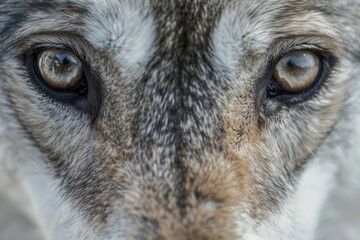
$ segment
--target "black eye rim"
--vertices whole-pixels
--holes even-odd
[[[36,85],[39,90],[47,96],[57,101],[74,107],[78,110],[85,113],[90,115],[93,120],[96,118],[100,105],[101,101],[100,90],[100,86],[97,75],[85,61],[70,49],[57,47],[52,47],[48,48],[40,47],[41,48],[36,48],[26,52],[23,57],[24,65],[26,66],[30,79]],[[84,65],[84,79],[83,86],[79,85],[72,89],[66,90],[58,90],[52,87],[44,80],[39,71],[37,64],[37,58],[41,52],[47,50],[52,50],[50,49],[64,50],[72,53],[80,59]]]
[[[281,104],[291,105],[301,103],[307,101],[315,95],[321,89],[325,82],[329,77],[333,68],[336,64],[337,60],[338,59],[328,52],[322,52],[317,50],[307,49],[297,49],[288,52],[280,56],[277,60],[272,62],[266,74],[267,81],[266,88],[266,98],[274,100],[283,103]],[[319,72],[314,83],[302,91],[298,92],[288,92],[282,89],[276,82],[273,76],[273,72],[277,64],[281,59],[283,57],[295,51],[306,51],[312,53],[319,58],[320,67]]]
[[[298,48],[294,49],[291,49],[280,55],[276,58],[270,59],[265,70],[259,79],[254,91],[257,93],[254,98],[255,106],[262,119],[273,115],[279,111],[283,106],[289,108],[294,107],[309,101],[313,98],[317,96],[321,89],[326,88],[326,83],[330,76],[335,66],[338,64],[339,60],[337,56],[333,52],[316,48]],[[273,73],[276,65],[280,60],[281,58],[294,51],[300,51],[302,50],[309,51],[319,57],[321,70],[317,80],[316,80],[312,86],[305,91],[295,93],[283,92],[280,94],[274,96],[269,94],[269,85],[274,84]]]

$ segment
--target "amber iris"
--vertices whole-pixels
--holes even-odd
[[[320,65],[321,63],[319,57],[313,53],[309,51],[293,51],[280,59],[275,68],[273,75],[274,80],[279,86],[282,90],[289,92],[295,93],[304,91],[311,87],[317,81],[319,73],[321,69]]]
[[[37,59],[37,63],[38,69],[42,77],[46,84],[55,89],[60,90],[71,90],[80,85],[83,79],[83,75],[84,69],[83,64],[77,56],[69,51],[56,49],[50,49],[42,52],[38,55]]]

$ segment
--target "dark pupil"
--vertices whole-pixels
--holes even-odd
[[[286,66],[291,68],[296,66],[296,64],[291,60],[293,59],[289,59],[286,65]]]
[[[58,54],[56,57],[56,63],[60,65],[67,65],[71,63],[75,64],[74,59],[70,59],[72,58],[67,54]]]
[[[58,73],[59,74],[66,74],[74,70],[73,67],[77,65],[77,62],[75,58],[68,54],[64,53],[59,53],[61,54],[56,54],[54,61],[55,69]]]
[[[297,55],[299,56],[293,56],[289,58],[286,59],[285,66],[291,69],[292,70],[303,70],[308,69],[313,67],[313,63],[307,56],[301,55]]]
[[[68,58],[66,56],[62,61],[63,64],[66,65],[70,62]]]
[[[299,56],[293,56],[288,58],[283,62],[284,66],[284,67],[288,69],[287,71],[296,76],[300,76],[309,69],[313,68],[312,67],[311,62],[307,57],[302,55],[297,55]]]

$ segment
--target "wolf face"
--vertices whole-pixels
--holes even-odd
[[[326,1],[180,0],[145,0],[11,1],[1,0],[0,7],[0,160],[2,172],[14,174],[29,195],[40,226],[47,239],[293,239],[311,239],[316,228],[321,209],[339,166],[343,161],[357,158],[359,133],[355,125],[358,121],[360,61],[360,3],[356,0]]]

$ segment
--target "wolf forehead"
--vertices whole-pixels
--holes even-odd
[[[329,16],[335,11],[329,3],[318,3],[308,6],[307,1],[295,1],[287,2],[282,0],[269,2],[257,1],[233,1],[229,0],[197,1],[157,1],[153,0],[97,1],[59,1],[55,2],[37,1],[24,2],[18,1],[6,1],[2,5],[3,12],[1,21],[3,32],[8,32],[8,35],[19,29],[25,30],[20,36],[38,31],[64,31],[75,32],[86,36],[91,43],[117,55],[124,53],[122,57],[127,59],[126,63],[131,63],[135,64],[142,59],[150,56],[155,52],[150,51],[153,45],[160,46],[166,50],[171,50],[175,59],[177,52],[185,53],[190,51],[212,50],[207,48],[212,44],[214,33],[220,21],[224,18],[222,28],[231,28],[238,36],[227,35],[228,40],[238,40],[237,47],[244,48],[251,48],[255,43],[259,44],[267,38],[270,29],[273,31],[293,18],[292,14],[296,11],[300,15],[318,17],[313,20],[299,18],[299,25],[324,24],[322,20],[316,24],[320,17]],[[34,25],[31,20],[38,22],[38,27]],[[271,39],[264,42],[264,46],[270,43]],[[226,30],[218,34],[226,34]],[[128,52],[120,52],[122,49]]]

